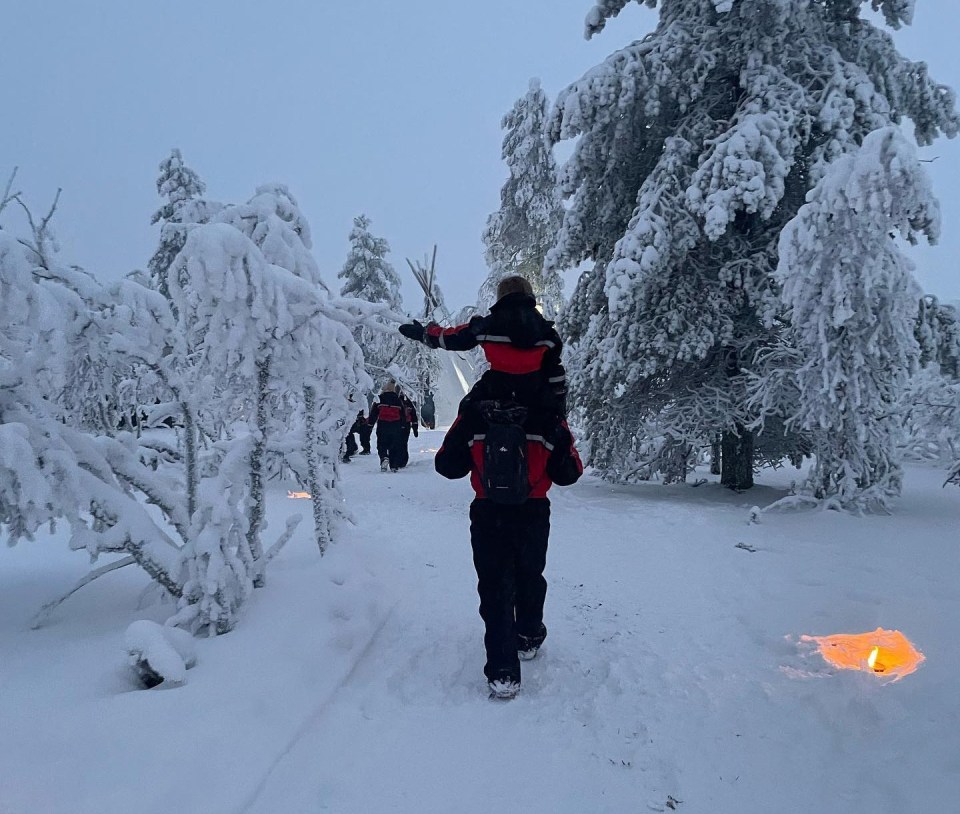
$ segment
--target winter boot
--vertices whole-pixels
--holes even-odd
[[[386,472],[390,469],[389,465],[389,461],[385,458],[380,461],[380,468],[382,472]]]
[[[520,681],[509,673],[505,672],[487,681],[491,699],[508,700],[515,698],[520,689]]]
[[[517,648],[519,658],[523,661],[529,661],[536,657],[541,646],[546,637],[547,633],[545,625],[541,624],[540,629],[536,635],[532,636],[526,636],[521,634],[517,634]]]

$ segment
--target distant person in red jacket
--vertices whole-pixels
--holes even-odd
[[[561,360],[562,342],[553,325],[540,314],[529,281],[518,274],[501,279],[497,289],[497,300],[487,316],[475,316],[463,325],[446,329],[433,322],[425,326],[416,321],[400,326],[399,331],[406,337],[443,350],[460,351],[481,347],[490,366],[462,402],[461,409],[467,404],[493,398],[502,398],[507,394],[516,401],[529,407],[545,410],[561,417],[565,416],[566,376]]]
[[[547,586],[544,576],[550,524],[550,502],[546,495],[553,483],[563,486],[575,483],[584,471],[565,420],[542,408],[529,409],[508,399],[468,402],[447,434],[434,462],[438,473],[453,480],[469,474],[476,496],[470,508],[472,554],[478,577],[479,608],[485,627],[486,662],[484,670],[492,698],[513,698],[520,689],[520,661],[534,658],[548,633],[542,619]]]
[[[403,405],[396,391],[396,382],[392,378],[385,383],[377,402],[372,406],[368,423],[372,426],[376,425],[377,441],[377,450],[382,471],[397,472],[403,464],[403,453],[401,449],[404,437],[402,427]]]

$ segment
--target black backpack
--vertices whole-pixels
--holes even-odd
[[[523,426],[527,412],[525,408],[517,405],[504,406],[499,402],[487,402],[480,408],[487,425],[484,442],[483,469],[482,483],[486,497],[496,504],[519,505],[527,500],[530,490],[526,431]]]

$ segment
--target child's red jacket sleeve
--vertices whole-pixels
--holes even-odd
[[[476,347],[479,343],[478,337],[484,334],[484,318],[480,316],[474,316],[468,323],[446,329],[435,323],[428,324],[425,331],[425,342],[430,347],[453,351],[465,351]]]

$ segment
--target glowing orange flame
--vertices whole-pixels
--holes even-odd
[[[840,669],[861,670],[883,675],[898,680],[916,671],[925,658],[900,631],[877,628],[874,632],[859,634],[841,634],[819,637],[802,635],[801,640],[817,643],[819,654],[830,664]]]
[[[296,491],[288,490],[288,499],[311,499],[311,494],[307,492],[301,491]]]

